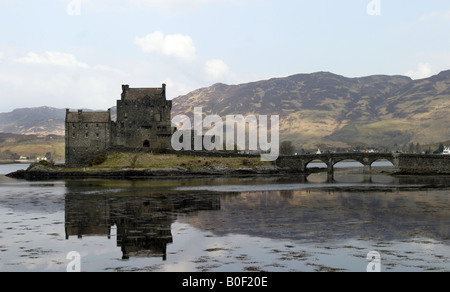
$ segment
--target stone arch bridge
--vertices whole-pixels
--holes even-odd
[[[446,173],[450,174],[450,155],[435,155],[413,154],[383,153],[328,153],[326,154],[317,154],[286,156],[281,156],[277,159],[276,164],[278,167],[289,168],[298,172],[307,172],[307,165],[314,161],[319,161],[324,162],[327,166],[328,177],[332,179],[334,176],[334,167],[337,163],[350,160],[360,162],[364,167],[364,171],[369,173],[372,165],[375,161],[386,160],[392,163],[395,172],[412,173]]]

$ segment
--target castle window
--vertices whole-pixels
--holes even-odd
[[[97,128],[99,128],[99,124],[97,122],[96,127]]]
[[[75,138],[75,133],[72,133],[72,138]]]
[[[85,136],[85,138],[89,138],[89,133],[86,133]]]
[[[72,124],[72,127],[74,130],[76,126],[74,125],[76,124]]]
[[[99,139],[99,133],[96,133],[96,138]]]

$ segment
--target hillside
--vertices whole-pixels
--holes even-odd
[[[64,109],[60,109],[44,106],[36,108],[26,108],[16,109],[11,112],[5,113],[0,113],[0,132],[29,135],[64,135],[64,126],[66,110]]]
[[[178,114],[186,114],[192,118],[194,107],[202,107],[204,114],[217,114],[221,116],[240,114],[245,115],[279,115],[281,140],[293,140],[298,147],[311,149],[323,144],[346,148],[349,144],[363,144],[393,147],[405,145],[412,142],[424,145],[450,140],[450,92],[450,71],[446,71],[426,79],[414,80],[404,76],[395,76],[377,75],[358,78],[350,78],[326,72],[307,74],[299,74],[283,78],[276,78],[237,85],[215,84],[209,87],[198,89],[173,100],[172,117]],[[54,135],[64,136],[65,109],[57,109],[43,106],[38,108],[17,109],[8,113],[0,113],[0,132],[41,136]],[[113,120],[116,108],[112,108]]]
[[[0,133],[0,161],[5,160],[16,160],[21,156],[27,156],[33,159],[39,157],[50,156],[50,158],[56,161],[64,161],[64,156],[65,146],[64,136],[49,135],[45,136]]]
[[[193,107],[202,106],[204,114],[217,114],[223,117],[231,114],[280,115],[281,140],[291,140],[307,149],[322,144],[345,146],[349,143],[361,143],[392,147],[412,142],[426,144],[450,139],[450,131],[441,125],[448,125],[450,121],[449,109],[450,103],[450,71],[446,71],[432,77],[415,81],[407,77],[378,75],[359,78],[349,78],[326,72],[321,72],[310,74],[300,74],[287,77],[236,85],[215,84],[209,87],[196,90],[173,100],[173,115],[193,112]]]
[[[64,125],[65,121],[66,109],[53,108],[46,106],[41,107],[29,108],[21,108],[5,113],[0,113],[0,133],[8,133],[28,135],[36,135],[41,136],[52,135],[65,136],[65,127]],[[114,107],[111,112],[112,114],[112,118],[115,119],[116,112]],[[91,109],[83,109],[83,111],[94,111]],[[75,111],[73,108],[71,111]]]

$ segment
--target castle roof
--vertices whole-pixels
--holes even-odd
[[[80,110],[77,112],[71,112],[67,111],[66,118],[66,122],[71,123],[75,123],[79,122],[84,123],[106,123],[110,121],[110,111],[102,112],[84,112]]]
[[[163,83],[162,88],[131,88],[127,85],[123,85],[122,88],[123,91],[122,96],[122,100],[135,100],[146,97],[152,98],[155,97],[161,97],[161,96],[165,97],[165,83],[164,85]]]

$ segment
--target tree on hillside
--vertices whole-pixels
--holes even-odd
[[[415,147],[413,142],[412,141],[409,145],[408,149],[408,153],[409,153],[413,154],[415,151]]]
[[[417,154],[421,154],[422,152],[422,148],[420,144],[421,143],[417,143],[415,147],[415,151]]]
[[[443,153],[445,149],[445,146],[441,143],[439,146],[438,151],[439,153]]]
[[[280,150],[280,155],[290,155],[294,154],[295,150],[295,148],[292,142],[293,141],[283,141],[280,145],[280,147],[279,152]]]

